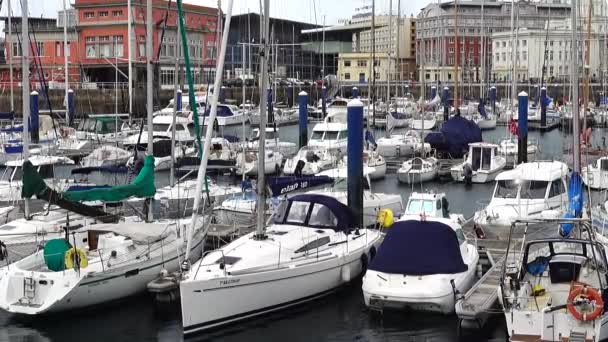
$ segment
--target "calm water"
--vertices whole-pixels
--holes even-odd
[[[382,316],[371,315],[365,310],[359,282],[355,282],[332,296],[300,307],[259,319],[253,320],[206,335],[195,336],[190,340],[231,341],[410,341],[459,341],[456,326],[457,318],[413,313],[386,313]],[[107,306],[73,314],[65,314],[25,319],[17,318],[0,311],[0,341],[20,341],[27,342],[50,341],[183,341],[177,304],[173,310],[158,309],[146,294]],[[466,187],[459,183],[447,182],[424,184],[424,190],[446,191],[450,204],[450,210],[455,213],[461,213],[468,217],[490,198],[493,184],[483,184]],[[547,133],[530,132],[530,137],[538,139],[541,146],[542,159],[563,159],[562,148],[563,137],[561,131],[555,130]],[[484,330],[474,335],[467,335],[461,340],[472,341],[505,341],[506,331],[501,315],[496,315]],[[394,174],[372,184],[374,192],[400,193],[406,200],[413,188],[399,183]],[[505,134],[505,127],[499,127],[495,130],[483,133],[485,141],[499,141]],[[282,127],[280,131],[281,138],[287,141],[296,141],[297,127]],[[167,182],[167,175],[159,175],[157,182],[160,186]],[[226,129],[225,134],[242,132],[240,128]],[[600,142],[602,133],[594,135],[594,141]],[[377,132],[376,136],[382,136],[382,132]]]

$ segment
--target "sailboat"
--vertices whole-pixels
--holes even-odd
[[[354,224],[351,209],[336,199],[328,196],[308,194],[297,195],[289,199],[273,223],[265,228],[264,208],[266,203],[264,174],[260,174],[258,181],[258,210],[257,231],[246,235],[217,250],[207,253],[184,274],[180,286],[182,320],[185,334],[192,333],[247,319],[292,306],[327,295],[359,274],[373,256],[382,236],[380,231],[364,229]],[[261,44],[261,89],[265,88],[267,73],[265,57],[269,46]],[[269,30],[269,0],[264,0],[264,15],[262,20],[263,36],[267,38]],[[260,155],[264,155],[265,146],[263,134],[259,145]],[[228,1],[227,27],[232,9],[232,1]],[[261,117],[260,130],[265,131],[265,117]],[[265,112],[265,102],[262,95],[260,111]],[[265,160],[260,159],[261,170]],[[227,41],[223,41],[223,50]]]

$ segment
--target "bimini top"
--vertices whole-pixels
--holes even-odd
[[[389,230],[375,257],[369,265],[369,269],[375,271],[394,274],[415,275],[450,274],[465,272],[468,268],[463,261],[459,246],[459,242],[455,230],[449,220],[429,218],[425,221],[409,220],[396,222]]]
[[[333,197],[319,194],[301,194],[289,198],[285,206],[285,210],[277,215],[274,223],[281,224],[301,225],[314,228],[331,229],[338,231],[346,231],[357,227],[354,219],[354,215],[348,206]]]
[[[565,163],[558,161],[539,161],[535,162],[522,163],[515,168],[516,169],[501,172],[496,178],[497,181],[502,180],[519,180],[542,181],[551,181],[565,177],[568,173],[568,167]]]

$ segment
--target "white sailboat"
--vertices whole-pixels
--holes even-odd
[[[431,145],[423,142],[419,133],[413,130],[409,130],[404,133],[394,133],[387,137],[384,137],[377,139],[377,150],[379,154],[386,158],[410,157],[418,154],[425,155],[431,152]]]
[[[299,173],[302,175],[313,175],[332,168],[337,164],[338,160],[337,156],[326,149],[315,148],[308,146],[303,146],[294,157],[287,159],[282,172],[286,175],[293,175]]]
[[[439,163],[437,159],[433,157],[424,158],[416,157],[415,158],[405,161],[397,171],[397,176],[400,183],[413,184],[427,182],[433,180],[438,176],[439,167]]]

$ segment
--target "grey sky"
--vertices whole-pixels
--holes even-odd
[[[278,17],[307,22],[322,24],[324,14],[326,19],[326,24],[335,24],[341,19],[348,19],[354,12],[355,8],[371,4],[371,0],[270,0],[271,17]],[[62,7],[63,0],[29,0],[29,8],[30,16],[39,17],[56,17],[57,13]],[[234,0],[233,14],[252,12],[259,12],[259,4],[261,0]],[[408,16],[412,14],[417,15],[419,9],[432,0],[401,0],[402,14]],[[7,15],[7,2],[12,1],[13,13],[20,16],[21,10],[19,0],[4,0],[0,14]],[[376,0],[376,14],[388,13],[389,0]],[[185,3],[199,4],[213,7],[217,7],[217,0],[184,0]],[[392,0],[393,6],[393,13],[396,13],[398,0]],[[222,7],[225,8],[226,0],[222,0]],[[70,0],[66,0],[69,4]]]

